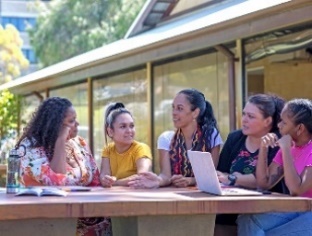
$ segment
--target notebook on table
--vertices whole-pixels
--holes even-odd
[[[188,150],[187,152],[193,171],[196,181],[198,189],[205,192],[216,195],[236,195],[234,196],[241,195],[262,195],[262,193],[257,191],[249,190],[241,188],[229,186],[222,186],[218,179],[216,169],[215,169],[211,155],[209,152],[204,152],[194,151]]]

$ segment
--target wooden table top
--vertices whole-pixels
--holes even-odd
[[[201,192],[193,188],[165,188],[145,190],[138,190],[125,187],[114,187],[109,189],[99,188],[93,188],[91,192],[71,192],[65,197],[41,197],[23,196],[17,197],[10,194],[0,193],[0,220],[38,218],[55,218],[78,217],[112,216],[135,216],[158,215],[187,215],[204,214],[227,213],[255,213],[275,211],[311,211],[311,199],[299,197],[292,197],[285,195],[276,194],[256,196],[216,196]]]

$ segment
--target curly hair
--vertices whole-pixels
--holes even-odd
[[[33,114],[31,119],[24,130],[23,134],[18,141],[16,146],[17,148],[24,139],[28,139],[31,143],[31,147],[43,147],[48,157],[51,161],[54,151],[54,147],[64,120],[68,109],[73,105],[69,100],[65,98],[56,97],[52,97],[43,101],[37,109]]]

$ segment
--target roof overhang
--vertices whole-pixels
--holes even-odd
[[[166,24],[132,38],[124,39],[91,51],[25,76],[0,86],[0,90],[8,89],[15,93],[26,95],[36,91],[44,91],[47,89],[62,86],[66,84],[84,81],[89,77],[95,77],[129,68],[181,54],[244,38],[270,31],[283,27],[289,27],[305,23],[311,23],[312,1],[308,0],[281,0],[261,1],[255,0],[243,1],[239,1],[224,3],[213,8],[202,9],[181,19]]]

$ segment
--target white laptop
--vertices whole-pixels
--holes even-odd
[[[221,186],[221,185],[218,179],[216,169],[215,169],[211,155],[209,152],[204,152],[194,151],[188,150],[187,152],[193,171],[197,184],[198,189],[211,194],[220,195],[262,195],[261,192],[244,189],[236,187],[228,186]]]

